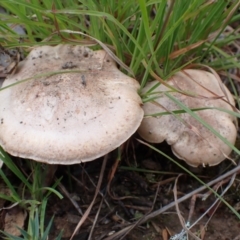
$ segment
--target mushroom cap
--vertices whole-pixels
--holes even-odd
[[[48,46],[38,47],[31,51],[27,58],[20,63],[15,74],[4,81],[2,88],[15,83],[19,83],[0,91],[0,144],[6,151],[12,155],[52,164],[73,164],[93,160],[115,149],[128,139],[138,128],[143,117],[143,111],[141,105],[141,99],[137,92],[139,85],[137,81],[127,76],[118,70],[115,63],[104,50],[94,51],[82,46],[59,45],[54,47]],[[38,76],[49,72],[56,72],[54,74]],[[28,78],[33,78],[26,81],[18,82]]]
[[[230,154],[231,150],[226,144],[198,121],[187,113],[174,115],[172,114],[155,117],[145,117],[142,122],[138,131],[141,137],[147,141],[153,143],[160,143],[166,140],[171,147],[173,152],[179,159],[183,159],[190,165],[196,167],[199,165],[208,165],[212,166],[218,164]],[[167,91],[176,99],[191,109],[194,108],[215,107],[233,111],[234,100],[231,94],[225,86],[212,74],[208,72],[200,70],[193,70],[189,69],[176,73],[167,83],[177,89],[193,94],[190,96],[182,93],[174,92],[163,84],[154,89],[155,103],[151,102],[145,103],[143,107],[145,115],[150,115],[155,113],[168,112],[181,109],[181,107],[175,103],[163,93]],[[237,130],[235,124],[236,118],[232,115],[225,112],[213,109],[206,109],[208,110],[195,111],[195,113],[231,143],[234,144],[237,136]],[[154,80],[144,88],[142,92],[146,92],[159,82]],[[227,97],[223,94],[226,93]]]

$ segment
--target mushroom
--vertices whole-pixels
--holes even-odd
[[[234,100],[228,89],[222,83],[214,74],[201,70],[193,70],[190,69],[178,72],[167,82],[170,88],[162,84],[157,87],[158,81],[150,82],[142,91],[146,93],[155,86],[157,86],[152,93],[152,97],[154,97],[154,101],[145,103],[143,107],[145,113],[145,117],[142,122],[138,131],[141,137],[147,141],[153,143],[160,143],[165,140],[171,147],[174,154],[180,159],[185,160],[187,164],[196,167],[199,165],[208,165],[212,166],[218,164],[230,154],[231,148],[228,146],[211,131],[196,119],[187,113],[176,114],[175,110],[182,110],[181,106],[169,98],[174,98],[186,106],[191,109],[202,108],[219,108],[232,111],[234,106]],[[206,110],[196,111],[194,113],[231,143],[234,144],[237,136],[237,130],[235,124],[236,118],[232,115],[226,112],[214,109],[204,109]],[[151,115],[163,112],[170,114],[165,115],[159,115],[156,117],[151,117]],[[180,90],[180,92],[172,91],[171,87]]]
[[[15,74],[4,81],[0,94],[0,145],[11,155],[51,164],[74,164],[93,160],[104,155],[118,147],[130,137],[138,128],[143,117],[142,103],[137,91],[139,87],[138,82],[119,71],[115,63],[104,50],[93,51],[87,47],[67,45],[59,45],[57,46],[43,46],[34,48],[25,60],[20,62]]]

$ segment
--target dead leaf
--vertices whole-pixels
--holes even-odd
[[[163,240],[168,240],[169,238],[168,232],[165,228],[164,230],[163,228],[162,235]]]
[[[11,191],[6,185],[3,181],[0,181],[0,194],[6,196],[10,197],[11,195]],[[0,212],[4,206],[4,205],[6,201],[4,198],[0,198]],[[0,169],[1,167],[1,160],[0,162]]]
[[[205,227],[202,225],[200,225],[200,234],[201,240],[205,240],[204,239],[206,232]]]
[[[16,206],[8,210],[6,210],[4,222],[4,231],[14,236],[20,236],[21,234],[18,228],[16,227],[22,228],[24,227],[24,223],[27,216],[27,215],[26,211],[22,209],[18,206]]]

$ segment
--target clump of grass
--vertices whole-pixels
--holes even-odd
[[[45,181],[45,176],[46,172],[42,170],[42,165],[32,161],[27,162],[31,165],[32,174],[30,174],[30,177],[23,174],[23,173],[3,149],[0,146],[0,153],[1,159],[9,170],[17,177],[20,182],[20,186],[15,187],[7,177],[2,169],[0,167],[0,176],[4,182],[11,193],[12,194],[8,195],[0,193],[0,198],[5,200],[9,202],[16,203],[22,208],[29,212],[29,219],[28,228],[27,232],[21,229],[19,230],[25,238],[19,238],[15,236],[11,236],[7,232],[3,233],[10,238],[8,239],[41,239],[43,240],[47,238],[53,219],[49,223],[46,229],[44,225],[45,215],[47,204],[48,199],[51,193],[55,194],[61,199],[64,197],[55,189],[58,183],[57,181],[52,187],[48,187],[44,186]]]
[[[47,240],[49,239],[49,235],[53,222],[53,216],[51,219],[45,229],[42,225],[41,223],[44,219],[45,215],[45,208],[40,214],[39,216],[38,208],[33,209],[35,210],[30,211],[31,213],[29,218],[29,222],[27,231],[24,230],[20,228],[18,228],[20,232],[22,237],[15,236],[5,232],[2,233],[6,236],[5,239],[8,240]],[[60,232],[58,236],[54,239],[56,240],[60,240],[62,235],[62,232]],[[42,205],[43,206],[45,206],[44,201]]]
[[[219,50],[221,46],[232,41],[239,36],[233,34],[220,38],[225,29],[228,24],[237,20],[239,16],[233,15],[239,4],[239,3],[231,1],[180,0],[170,1],[165,0],[153,1],[149,1],[139,0],[138,2],[122,0],[115,4],[110,0],[73,1],[64,1],[56,0],[53,4],[48,1],[32,1],[29,3],[23,0],[4,0],[0,2],[10,15],[1,14],[1,18],[5,21],[1,23],[2,39],[3,44],[7,47],[13,47],[17,46],[28,47],[34,45],[49,44],[56,44],[65,41],[82,44],[93,45],[93,42],[88,38],[84,36],[65,33],[59,34],[59,30],[79,31],[99,40],[110,47],[121,60],[129,65],[133,72],[139,79],[143,86],[149,78],[150,73],[155,72],[160,78],[166,78],[174,72],[191,63],[197,63],[201,62],[211,54],[218,52],[218,54],[223,55]],[[21,43],[8,25],[21,24],[26,30],[27,34],[22,36]],[[232,58],[230,67],[239,65]],[[216,65],[219,65],[220,58],[216,58]],[[214,67],[214,61],[210,63]]]

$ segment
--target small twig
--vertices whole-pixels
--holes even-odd
[[[89,191],[89,188],[84,184],[80,181],[79,182],[79,178],[78,180],[75,176],[74,177],[71,173],[70,176],[73,180],[75,180],[77,184],[81,187],[82,187],[88,191]]]
[[[58,188],[59,188],[61,193],[65,195],[71,202],[81,216],[83,215],[83,213],[80,207],[77,203],[70,195],[66,189],[63,185],[63,184],[59,182],[58,184]]]
[[[182,236],[186,235],[187,234],[188,234],[193,237],[193,238],[197,240],[202,240],[196,236],[195,235],[195,234],[191,232],[189,228],[187,226],[188,225],[191,223],[187,222],[187,225],[186,224],[183,217],[182,216],[180,212],[177,196],[177,182],[179,178],[182,175],[179,175],[176,179],[174,186],[174,200],[177,213],[178,216],[183,229]],[[170,238],[173,239],[175,238]]]
[[[96,187],[95,193],[93,199],[91,203],[83,215],[75,229],[70,239],[71,240],[72,240],[76,233],[87,218],[90,213],[91,210],[93,206],[97,196],[99,194],[100,188],[104,174],[105,169],[107,160],[107,157],[109,156],[105,155],[102,165],[101,170],[99,177],[98,183]]]
[[[224,190],[220,196],[223,196],[229,189],[232,185],[235,179],[236,175],[236,173],[232,176],[231,180],[228,185]],[[210,209],[220,201],[220,200],[218,197],[216,200],[212,205],[211,207],[210,205]],[[211,219],[211,217],[210,217],[205,225],[206,226],[209,222]],[[212,217],[213,215],[217,209],[216,207],[215,209],[211,215]],[[208,211],[210,210],[206,211],[206,213],[210,212]],[[197,220],[200,221],[200,220],[201,219]]]
[[[141,220],[141,218],[137,221],[136,222],[136,223],[132,225],[132,226],[120,239],[120,240],[125,239],[125,237],[132,229],[138,225]],[[152,206],[152,208],[148,211],[147,215],[148,214],[153,210],[158,194],[160,185],[158,185],[158,187],[156,191],[156,192]]]
[[[191,222],[191,219],[193,215],[195,207],[196,200],[199,195],[196,194],[192,196],[190,203],[190,208],[187,222]]]
[[[229,178],[227,178],[223,180],[222,181],[217,183],[216,185],[212,187],[213,190],[217,192],[218,188],[224,184],[228,182],[229,182]],[[207,193],[201,194],[201,198],[203,202],[204,201],[212,194],[212,192],[210,189]],[[232,177],[233,179],[234,174]]]
[[[184,230],[179,234],[175,236],[179,237],[183,237],[183,235],[187,233],[193,237],[194,238],[198,240],[201,240],[196,236],[191,235],[194,234],[189,230],[198,223],[217,203],[219,206],[220,202],[220,200],[218,197],[214,202],[200,218],[199,218],[190,226],[190,223],[191,215],[195,206],[196,197],[200,197],[203,195],[201,194],[196,194],[198,195],[194,195],[191,202],[191,207],[188,220],[187,223],[189,226],[187,227],[181,222],[183,228]],[[232,177],[231,180],[228,185],[225,189],[220,195],[222,197],[227,191],[230,188],[234,181],[236,176],[236,172]],[[210,217],[204,227],[205,229],[211,219],[211,217]],[[221,184],[223,184],[227,181],[222,181]],[[181,212],[177,208],[178,214]],[[218,188],[220,184],[218,182],[217,186]],[[217,208],[216,207],[213,213],[215,212]],[[176,238],[172,238],[170,239],[174,239]],[[177,203],[176,206],[178,207]],[[213,216],[213,215],[214,214],[210,215]]]
[[[118,157],[115,161],[115,162],[112,167],[108,177],[109,180],[107,186],[107,192],[110,197],[114,200],[120,201],[122,200],[135,198],[137,197],[131,196],[117,197],[114,195],[112,193],[110,187],[111,189],[111,184],[117,170],[120,160],[120,156],[118,156]]]
[[[117,202],[124,212],[129,218],[132,218],[133,216],[133,214],[129,211],[121,200],[118,200]]]
[[[240,234],[233,239],[234,240],[239,240],[240,238]]]
[[[220,181],[234,174],[237,174],[240,170],[240,164],[233,169],[226,173],[211,181],[205,185],[200,187],[197,189],[189,193],[182,197],[177,200],[178,204],[182,202],[196,194],[210,187]],[[148,215],[143,217],[138,223],[138,224],[142,224],[166,211],[171,208],[175,206],[175,202],[172,202],[166,206],[162,207],[162,208],[155,211]],[[111,240],[116,239],[120,237],[131,229],[133,224],[135,227],[135,223],[132,224],[124,228],[107,238],[104,239],[107,240]],[[230,206],[229,206],[230,208],[232,207]]]
[[[92,238],[92,234],[98,219],[100,211],[102,207],[102,205],[104,201],[104,197],[103,196],[99,206],[97,213],[96,213],[94,221],[92,225],[91,230],[88,237],[88,240],[91,240]]]
[[[5,207],[0,208],[0,211],[4,210],[8,210],[13,208],[20,204],[20,202],[16,202],[12,204],[12,205]]]
[[[98,194],[103,198],[105,203],[108,207],[110,209],[111,211],[111,209],[110,205],[104,197],[103,193],[100,191],[100,188]],[[93,181],[91,177],[89,175],[87,171],[83,168],[82,168],[85,173],[88,177],[90,181],[93,185],[95,188],[96,186],[96,185]]]

